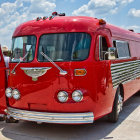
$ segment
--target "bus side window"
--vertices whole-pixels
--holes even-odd
[[[117,41],[113,40],[113,47],[116,48],[115,54],[115,58],[118,58],[118,54],[116,46],[116,42]]]
[[[114,47],[116,47],[116,51],[117,55],[116,58],[122,59],[125,58],[129,58],[130,56],[129,43],[125,41],[118,40],[114,40],[113,43]]]
[[[99,56],[100,60],[107,60],[108,59],[106,53],[108,50],[107,42],[105,37],[101,36],[99,36]]]

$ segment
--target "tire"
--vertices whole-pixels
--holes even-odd
[[[16,120],[11,117],[9,118],[7,118],[5,119],[6,123],[18,123],[19,121],[20,120]]]
[[[5,117],[0,117],[0,121],[4,121],[5,119]]]
[[[116,93],[114,102],[112,111],[108,116],[108,120],[113,123],[116,123],[118,121],[119,115],[122,109],[123,105],[123,97],[122,97],[120,92],[120,88],[118,88]]]
[[[140,91],[139,91],[134,95],[136,96],[140,96]]]

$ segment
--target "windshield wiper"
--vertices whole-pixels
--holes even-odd
[[[12,70],[11,72],[12,74],[16,74],[15,70],[18,65],[27,57],[29,53],[31,48],[30,48],[28,52],[27,52],[23,58],[22,57],[20,61],[19,59],[19,61],[16,65]]]
[[[52,59],[42,52],[40,52],[42,56],[43,56],[49,61],[60,71],[59,74],[64,75],[68,74],[67,73],[67,71],[65,71],[62,69],[54,62],[53,61]]]

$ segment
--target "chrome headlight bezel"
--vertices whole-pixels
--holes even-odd
[[[57,100],[58,98],[59,102],[63,103],[67,102],[68,98],[68,93],[65,91],[60,91],[57,95]]]
[[[19,100],[20,98],[20,94],[19,90],[15,89],[12,91],[12,96],[15,100]]]
[[[83,97],[83,94],[81,90],[75,90],[72,94],[72,98],[75,102],[79,102],[82,101]]]
[[[12,98],[12,88],[8,87],[7,89],[6,87],[5,94],[7,98]]]

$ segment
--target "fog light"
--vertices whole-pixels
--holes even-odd
[[[12,89],[11,88],[7,88],[5,91],[5,93],[6,97],[11,98],[12,96]]]
[[[57,96],[59,101],[62,102],[66,102],[68,99],[68,93],[64,91],[60,91]]]
[[[74,91],[72,94],[72,98],[75,102],[79,102],[83,99],[83,95],[82,91],[78,90]]]
[[[15,88],[12,92],[12,95],[15,100],[21,99],[20,98],[20,92],[16,89]]]

